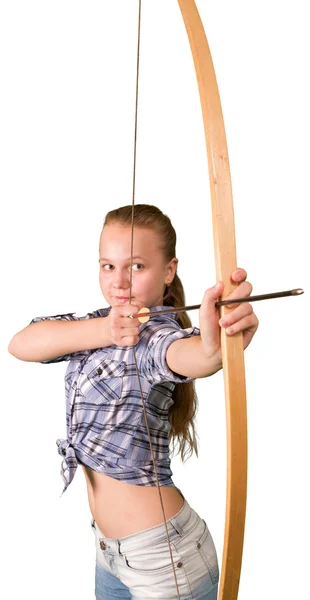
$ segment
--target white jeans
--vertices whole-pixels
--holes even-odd
[[[177,591],[166,533],[165,523],[119,539],[108,538],[103,535],[94,519],[90,519],[96,539],[96,570],[95,593],[98,600],[177,600]],[[216,549],[210,532],[206,524],[184,499],[184,503],[179,512],[168,520],[167,524],[176,576],[181,600],[217,600],[219,571]]]

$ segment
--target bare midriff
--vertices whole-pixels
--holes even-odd
[[[101,531],[105,537],[118,539],[164,523],[164,519],[157,485],[153,486],[141,486],[127,483],[95,471],[81,464],[86,480],[89,504],[91,513]],[[183,507],[184,499],[176,487],[161,486],[160,489],[163,502],[166,520],[175,515]]]

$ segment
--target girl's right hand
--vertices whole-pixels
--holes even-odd
[[[118,305],[112,307],[107,318],[109,326],[111,341],[111,345],[126,346],[134,346],[139,342],[140,322],[137,318],[128,318],[129,315],[137,313],[142,307],[142,303],[140,306],[129,304],[124,305]]]

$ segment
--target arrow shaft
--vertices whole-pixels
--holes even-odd
[[[271,299],[290,296],[300,295],[305,292],[300,288],[297,289],[260,295],[257,295],[234,299],[228,300],[219,301],[215,303],[216,307],[238,303],[249,302],[253,302],[267,299]],[[163,309],[159,311],[154,312],[155,315],[160,314],[167,314],[172,312],[176,313],[200,309],[201,304],[197,304],[188,306],[176,308]],[[148,312],[149,313],[137,313],[129,316],[133,318],[150,316],[153,314]]]

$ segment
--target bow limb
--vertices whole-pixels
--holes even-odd
[[[231,280],[231,273],[236,267],[236,252],[234,218],[232,191],[228,153],[224,123],[216,77],[206,35],[194,0],[178,0],[179,5],[187,32],[194,61],[200,96],[207,151],[212,209],[214,246],[217,278],[225,283],[224,294],[226,298],[236,286]],[[222,328],[221,337],[226,406],[227,451],[226,518],[219,596],[219,600],[235,600],[238,596],[239,583],[241,570],[246,509],[247,475],[247,431],[246,396],[243,342],[242,332],[229,338]],[[222,315],[229,311],[226,307],[222,307]]]

